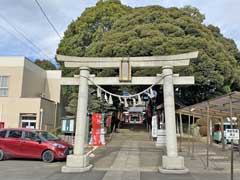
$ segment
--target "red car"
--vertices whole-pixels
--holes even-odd
[[[0,160],[4,160],[4,159],[9,157],[16,158],[22,158],[41,159],[45,162],[52,162],[55,160],[65,159],[67,155],[73,153],[73,146],[61,140],[54,135],[46,131],[42,131],[33,129],[27,129],[21,128],[23,129],[15,128],[16,129],[10,128],[12,129],[0,129]]]

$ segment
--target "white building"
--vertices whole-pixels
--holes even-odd
[[[24,57],[0,57],[0,122],[4,123],[4,127],[8,128],[9,127],[13,128],[20,127],[27,127],[41,129],[52,129],[58,125],[58,112],[60,100],[60,87],[61,71],[57,70],[52,70],[48,71],[44,70],[30,61]]]

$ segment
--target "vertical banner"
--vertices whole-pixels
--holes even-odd
[[[102,114],[98,114],[94,113],[92,115],[92,145],[95,146],[100,146],[102,145],[100,135],[101,137],[101,130],[102,118]]]
[[[110,128],[111,126],[112,116],[108,116],[106,120],[106,127]]]
[[[152,137],[157,137],[157,115],[153,115],[155,116],[152,116]]]
[[[101,127],[100,134],[101,132],[100,137],[101,145],[105,145],[105,134],[104,125],[105,119],[105,115],[103,112],[102,116]]]
[[[104,128],[105,116],[104,112],[102,115],[101,128]]]
[[[126,122],[130,124],[131,118],[131,113],[129,113],[128,116],[128,122]]]
[[[143,118],[141,113],[139,113],[139,123],[142,124],[143,122]]]

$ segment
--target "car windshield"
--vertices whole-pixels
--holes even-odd
[[[56,136],[51,133],[44,131],[39,131],[37,132],[36,132],[39,136],[45,140],[50,141],[55,141],[60,140],[60,138]]]

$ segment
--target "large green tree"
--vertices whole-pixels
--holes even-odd
[[[186,68],[176,68],[175,72],[181,75],[194,75],[196,80],[195,85],[187,87],[180,87],[177,95],[187,104],[195,103],[221,94],[240,89],[240,70],[239,66],[240,60],[240,53],[233,40],[227,38],[222,35],[219,28],[212,25],[206,25],[203,23],[205,16],[198,11],[198,9],[188,6],[181,8],[166,8],[159,6],[152,6],[133,8],[123,5],[117,0],[109,0],[104,2],[100,1],[93,7],[86,9],[78,19],[71,23],[66,31],[63,39],[59,45],[57,52],[59,54],[77,56],[96,56],[101,57],[108,56],[112,57],[117,56],[141,56],[168,55],[195,51],[199,51],[199,57],[191,62],[190,66]],[[132,74],[137,75],[154,75],[162,71],[159,69],[134,69]],[[112,75],[116,75],[118,72],[111,70],[105,70],[97,73]],[[72,70],[67,70],[64,68],[65,75],[76,73]]]

